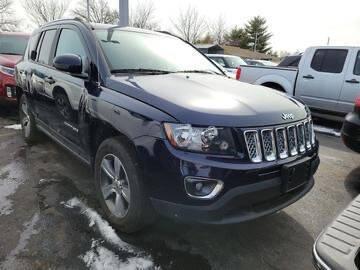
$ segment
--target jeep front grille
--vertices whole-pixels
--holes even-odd
[[[286,126],[282,126],[270,128],[258,128],[244,131],[244,135],[246,146],[250,160],[257,163],[263,161],[273,161],[277,159],[284,159],[290,156],[295,156],[299,154],[302,154],[311,149],[315,144],[315,140],[312,121],[310,120],[307,120]]]

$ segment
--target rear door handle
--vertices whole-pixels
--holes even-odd
[[[358,84],[360,83],[359,81],[355,79],[350,79],[352,80],[348,80],[344,81],[347,83]]]
[[[303,77],[303,78],[308,79],[313,79],[315,78],[311,75],[306,75],[304,76]]]
[[[47,83],[52,84],[56,83],[55,82],[55,80],[51,77],[47,77],[43,80]]]

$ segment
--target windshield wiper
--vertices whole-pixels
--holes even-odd
[[[0,52],[0,54],[13,55],[22,55],[18,53],[5,52]]]
[[[221,74],[211,70],[181,70],[183,71],[178,71],[175,73],[197,73],[208,74],[212,74],[221,75]]]
[[[170,71],[154,69],[151,69],[140,68],[136,69],[117,69],[111,70],[111,73],[115,74],[118,73],[137,73],[154,74],[167,74],[172,72]]]

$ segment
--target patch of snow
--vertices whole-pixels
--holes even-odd
[[[338,137],[342,136],[341,135],[341,132],[337,130],[325,127],[324,126],[314,125],[314,130],[317,132],[326,134],[331,135]]]
[[[80,257],[84,262],[87,267],[92,270],[119,270],[117,269],[126,270],[132,270],[149,269],[153,267],[153,263],[146,259],[139,257],[133,257],[129,258],[124,261],[119,258],[115,253],[104,247],[93,243],[96,241],[93,241],[92,245],[92,249],[90,250]]]
[[[76,208],[80,208],[80,213],[84,215],[88,218],[90,227],[96,227],[105,241],[111,244],[117,249],[126,253],[133,254],[133,256],[126,259],[120,259],[115,253],[100,245],[99,244],[99,240],[92,240],[91,250],[90,250],[80,257],[89,268],[94,270],[113,269],[122,269],[129,270],[146,269],[155,268],[150,256],[142,254],[144,252],[137,252],[134,247],[120,239],[120,238],[106,220],[103,219],[97,212],[75,197],[62,204],[67,208],[73,209]]]
[[[12,206],[12,201],[8,197],[16,192],[17,188],[25,181],[23,172],[24,170],[24,166],[22,162],[15,161],[0,169],[0,215],[8,215],[13,211]]]
[[[12,124],[14,125],[9,125],[3,127],[7,129],[21,130],[22,128],[21,124]]]
[[[19,265],[17,267],[16,256],[18,255],[23,251],[25,250],[28,243],[33,234],[37,234],[38,232],[35,228],[35,227],[38,222],[40,218],[38,213],[35,213],[30,221],[25,223],[24,224],[25,229],[24,230],[21,234],[17,245],[6,257],[4,262],[0,265],[0,269],[14,269],[22,266]]]
[[[114,245],[120,249],[129,252],[134,252],[132,246],[122,241],[116,233],[114,229],[110,226],[108,222],[101,217],[96,211],[90,208],[82,202],[77,198],[75,197],[66,202],[65,205],[66,207],[71,208],[77,207],[80,208],[80,212],[86,216],[89,220],[89,227],[96,226],[103,238],[108,242]]]

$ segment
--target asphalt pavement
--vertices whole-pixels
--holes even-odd
[[[273,215],[237,225],[217,226],[191,225],[178,223],[162,218],[155,224],[142,232],[132,235],[123,234],[115,230],[102,218],[103,214],[95,198],[91,170],[55,143],[45,137],[41,143],[31,147],[27,146],[22,139],[15,110],[1,108],[0,113],[0,269],[195,269],[313,269],[311,252],[313,243],[319,233],[360,191],[360,155],[352,152],[345,147],[338,136],[319,133],[321,164],[315,178],[315,185],[311,192],[299,201],[284,210]],[[339,128],[336,124],[317,121],[318,126],[324,125],[329,128]]]

